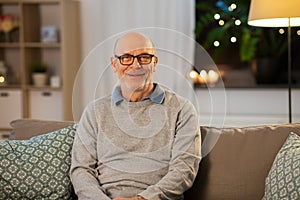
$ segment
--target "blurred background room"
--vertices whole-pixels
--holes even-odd
[[[159,59],[155,80],[184,96],[190,99],[198,109],[200,124],[220,127],[227,126],[241,126],[289,122],[288,77],[287,65],[288,61],[288,36],[286,27],[267,28],[251,26],[247,24],[250,5],[250,0],[155,0],[149,1],[141,0],[13,0],[0,0],[0,131],[4,138],[11,129],[9,124],[13,119],[28,118],[61,121],[78,121],[84,108],[90,101],[109,94],[117,82],[115,75],[111,72],[110,58],[113,54],[113,46],[116,39],[128,31],[138,31],[150,37],[156,46]],[[293,122],[300,121],[300,58],[300,27],[291,27],[291,34],[291,84],[291,118]],[[46,74],[45,80],[36,80],[42,74]]]

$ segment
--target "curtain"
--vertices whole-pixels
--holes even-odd
[[[194,48],[195,4],[194,0],[93,0],[81,0],[81,15],[82,19],[81,24],[83,62],[78,72],[76,81],[73,92],[73,112],[75,121],[79,119],[84,108],[89,102],[97,98],[110,94],[117,83],[117,75],[112,72],[110,64],[110,58],[113,54],[113,47],[116,39],[128,31],[135,31],[140,32],[151,38],[156,47],[159,58],[157,69],[154,76],[154,81],[164,85],[183,96],[187,97],[193,102],[195,102],[195,97],[192,82],[186,77],[193,65],[194,55]]]

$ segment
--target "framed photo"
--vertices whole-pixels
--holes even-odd
[[[41,31],[41,41],[46,43],[53,42],[58,42],[59,38],[58,40],[58,30],[56,26],[42,26]]]

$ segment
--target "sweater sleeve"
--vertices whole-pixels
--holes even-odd
[[[89,104],[85,110],[80,120],[76,135],[75,136],[72,151],[72,156],[70,174],[71,180],[74,187],[76,193],[79,199],[93,199],[110,200],[110,198],[105,194],[105,190],[101,186],[97,178],[98,174],[96,169],[97,165],[97,150],[96,146],[97,136],[97,126],[94,108],[94,104]]]
[[[144,191],[139,194],[148,200],[156,200],[169,199],[171,200],[182,199],[182,195],[185,191],[191,187],[196,177],[201,157],[200,148],[201,150],[201,138],[200,131],[198,123],[198,116],[193,106],[190,102],[186,101],[182,107],[178,115],[176,127],[176,131],[174,140],[172,150],[171,160],[169,164],[169,171],[157,184],[150,186]]]

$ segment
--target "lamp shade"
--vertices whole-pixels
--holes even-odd
[[[273,27],[281,27],[296,26],[300,26],[300,0],[251,0],[250,8],[249,13],[248,20],[248,24],[252,26]]]

